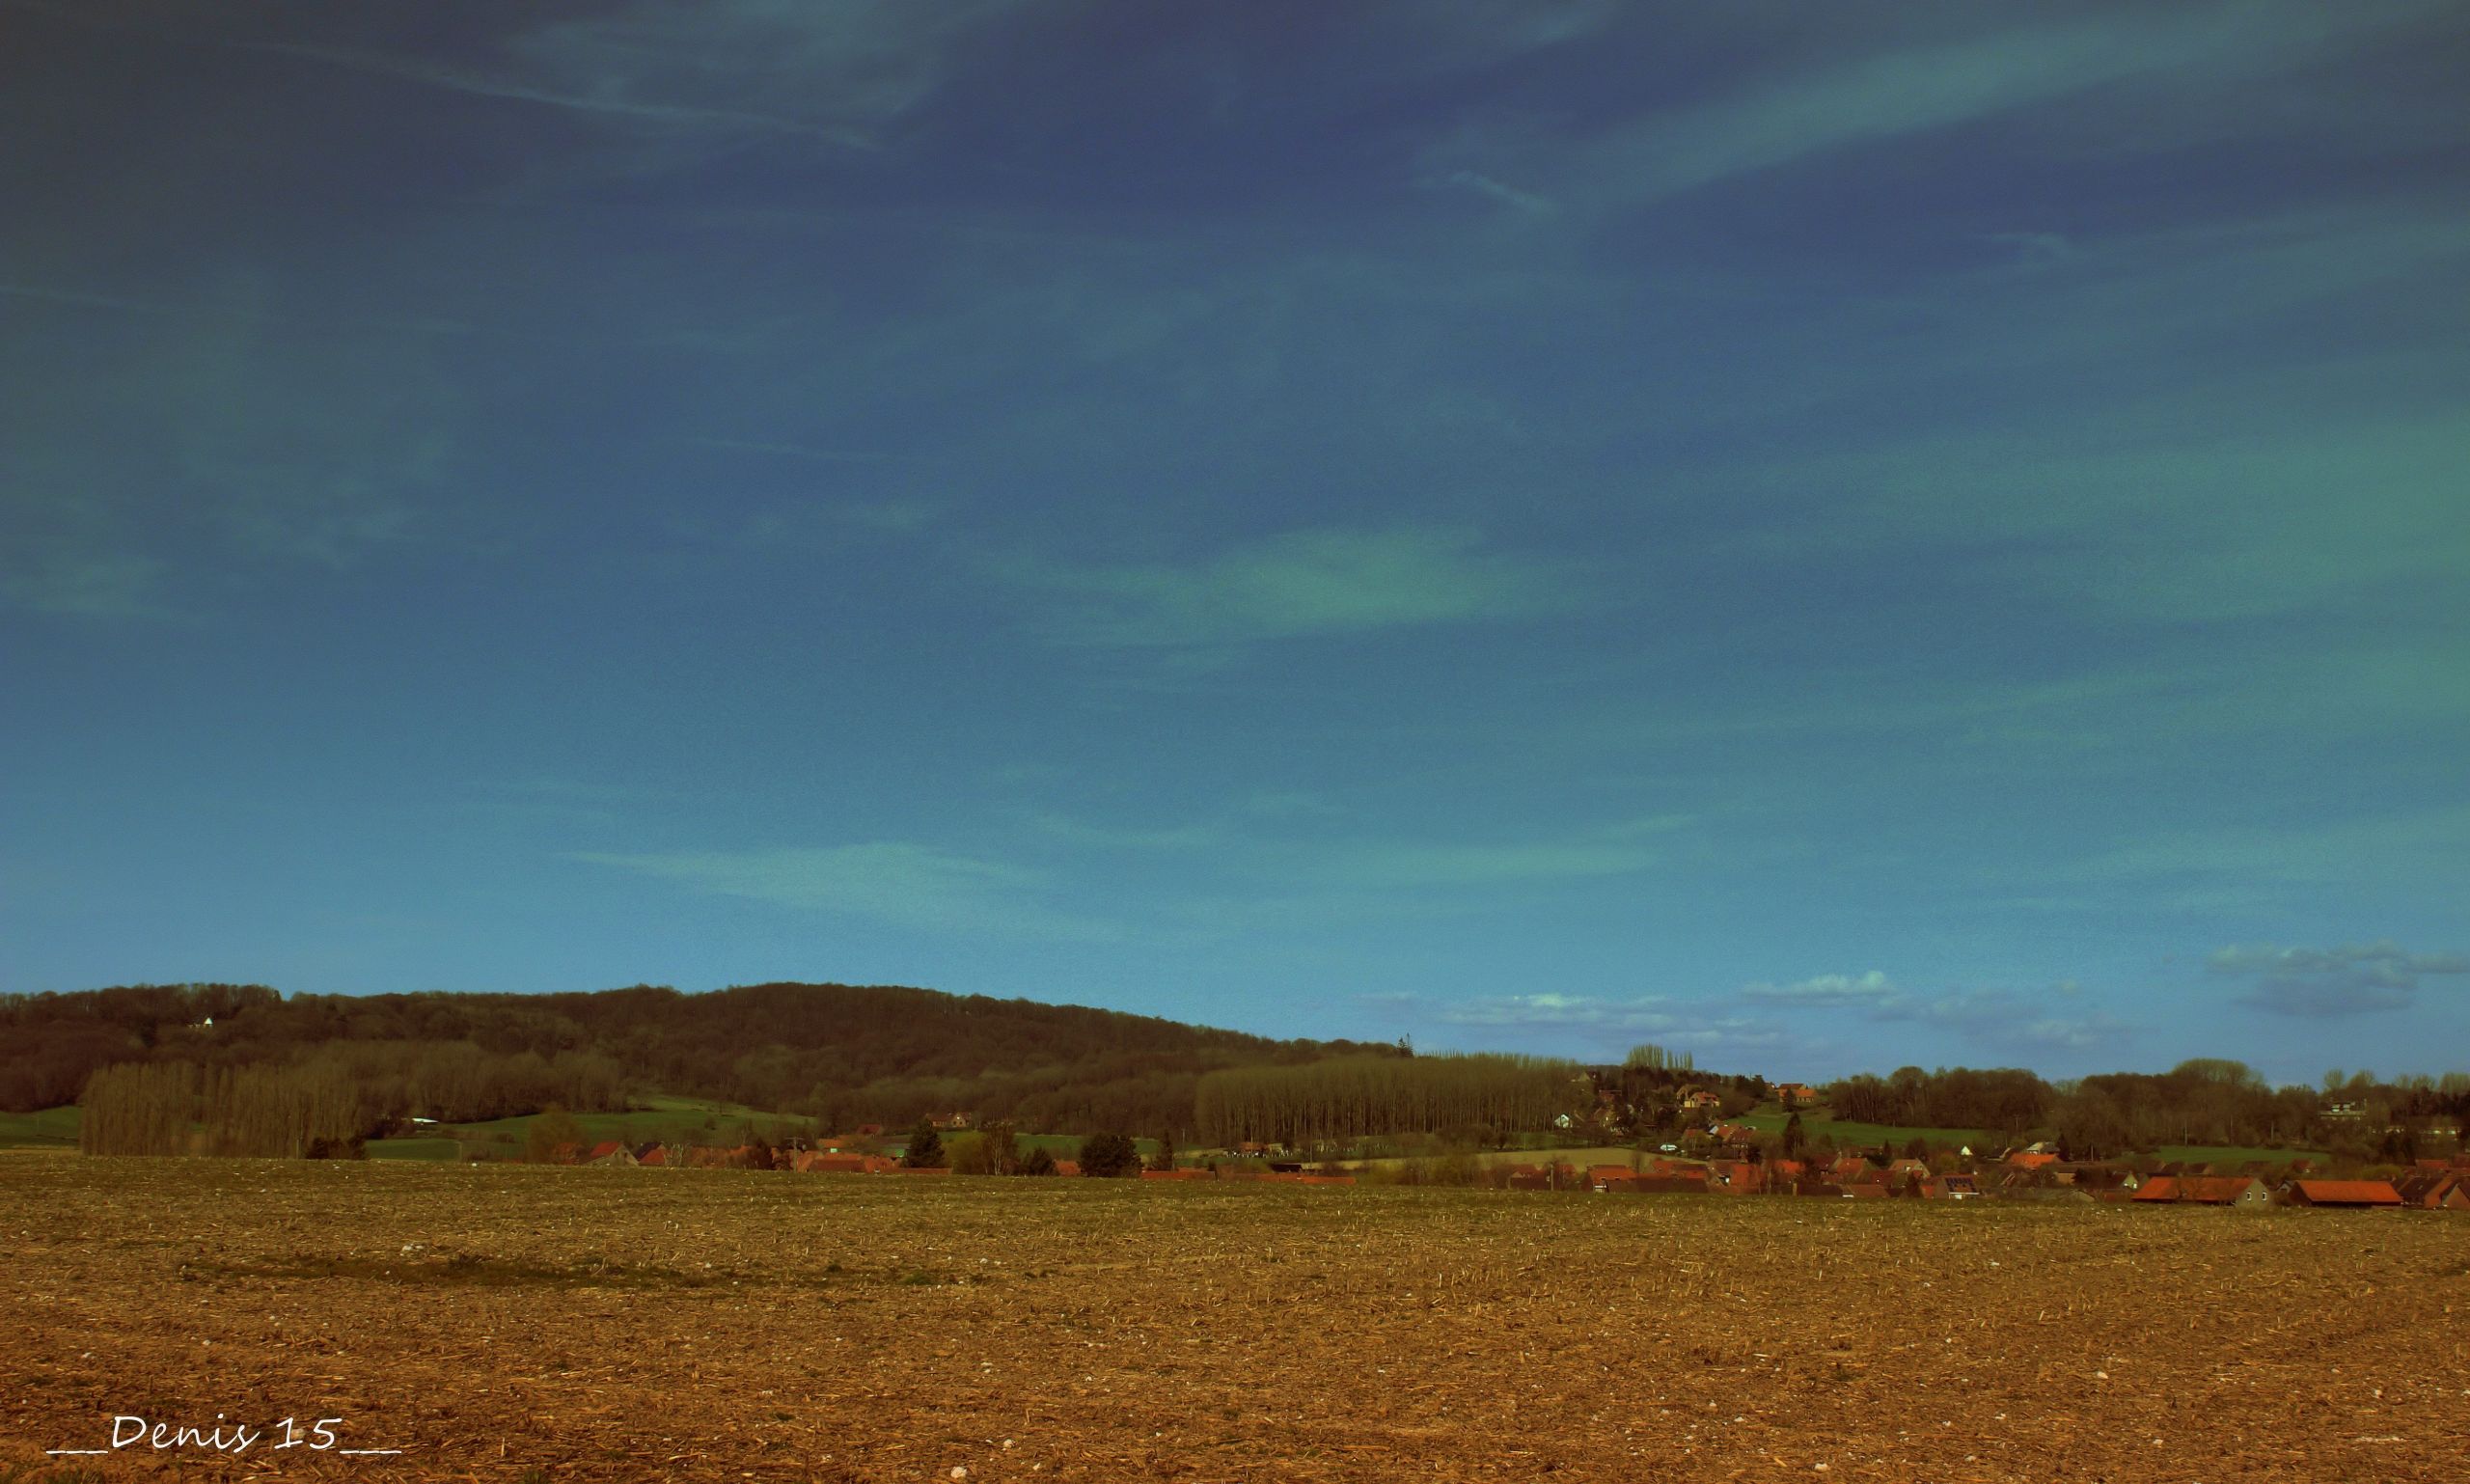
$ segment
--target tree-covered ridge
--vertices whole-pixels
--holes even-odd
[[[557,1102],[588,1109],[644,1088],[810,1114],[830,1123],[898,1122],[963,1112],[1042,1127],[1182,1128],[1191,1119],[1196,1079],[1218,1068],[1309,1061],[1335,1055],[1398,1055],[1393,1047],[1275,1039],[1113,1011],[892,986],[773,983],[689,994],[655,986],[563,994],[284,995],[258,985],[129,986],[64,994],[0,996],[0,1109],[30,1110],[72,1101],[94,1071],[125,1062],[188,1061],[206,1065],[311,1064],[345,1073],[388,1112],[452,1119],[494,1117]]]

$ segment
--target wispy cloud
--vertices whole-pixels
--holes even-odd
[[[1657,111],[1605,133],[1585,151],[1579,173],[1598,201],[1648,203],[1711,183],[1841,151],[1993,118],[2148,78],[2182,92],[2266,77],[2320,59],[2326,47],[2412,18],[2410,6],[2350,11],[2241,0],[2234,5],[2131,7],[2108,14],[2019,24],[1966,37],[1852,50],[1685,108]]]
[[[236,47],[467,96],[556,109],[656,140],[719,145],[763,138],[802,139],[844,149],[872,150],[880,144],[877,131],[930,97],[940,86],[950,48],[1013,1],[989,0],[928,6],[875,0],[818,6],[769,0],[635,0],[571,19],[547,19],[520,12],[515,25],[482,49],[446,56],[321,41],[238,41]],[[703,157],[691,150],[679,161]]]
[[[1679,1029],[1688,1024],[1665,1000],[1654,998],[1624,1001],[1551,993],[1473,998],[1441,1007],[1437,1018],[1451,1026],[1491,1029],[1574,1031],[1595,1033],[1652,1034]]]
[[[1053,631],[1069,642],[1112,646],[1206,646],[1532,616],[1568,609],[1578,596],[1574,576],[1558,564],[1489,550],[1471,531],[1407,527],[1383,530],[1303,530],[1243,544],[1199,562],[1072,566],[1022,562],[1009,570],[1018,581],[1055,605]]]
[[[2003,988],[1980,988],[1935,995],[1895,995],[1874,1003],[1868,1017],[1880,1022],[1909,1021],[1943,1028],[1979,1046],[2021,1055],[2101,1050],[2125,1045],[2135,1028],[2105,1009],[2090,1005],[2081,986],[2067,981],[2031,993]]]
[[[1544,1037],[1595,1049],[1593,1054],[1611,1058],[1625,1043],[1645,1036],[1670,1047],[1747,1055],[1773,1051],[1793,1044],[1793,1034],[1775,1024],[1659,998],[1620,999],[1538,993],[1468,999],[1434,1008],[1432,1020],[1444,1027],[1525,1037]]]
[[[1561,840],[1493,843],[1413,842],[1335,843],[1280,850],[1286,872],[1328,885],[1370,891],[1468,888],[1564,881],[1633,874],[1655,866],[1660,856],[1649,846],[1609,841]]]
[[[2283,1016],[2331,1018],[2408,1008],[2414,1003],[2423,977],[2470,976],[2470,956],[2455,953],[2414,954],[2386,940],[2368,944],[2318,948],[2255,946],[2223,948],[2209,956],[2207,967],[2213,975],[2248,980],[2248,988],[2237,999],[2240,1003]]]
[[[0,561],[0,599],[29,611],[58,616],[92,618],[140,618],[165,615],[157,588],[165,565],[155,559],[132,552],[84,552],[56,549],[18,552]]]
[[[526,102],[637,123],[672,126],[722,127],[738,130],[804,135],[849,147],[871,147],[872,139],[854,129],[744,110],[657,102],[627,97],[565,93],[415,58],[332,46],[298,43],[240,42],[242,49],[282,55],[478,96]]]
[[[1049,881],[1038,871],[909,842],[870,842],[836,846],[664,853],[576,852],[566,859],[622,869],[711,894],[739,897],[797,910],[850,914],[907,928],[940,931],[959,930],[1071,940],[1105,940],[1120,935],[1112,925],[1055,908],[1045,901]]]
[[[1837,974],[1821,975],[1790,984],[1779,985],[1763,981],[1747,984],[1739,992],[1742,999],[1761,1003],[1808,1006],[1832,1005],[1874,1005],[1893,999],[1901,993],[1882,971],[1873,970],[1856,976]]]

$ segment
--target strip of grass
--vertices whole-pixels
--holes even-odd
[[[650,1140],[681,1140],[699,1132],[708,1140],[734,1139],[750,1128],[772,1143],[807,1132],[808,1121],[729,1103],[656,1095],[644,1099],[645,1107],[615,1113],[580,1113],[572,1114],[588,1143],[613,1140],[631,1144]],[[427,1125],[409,1140],[380,1140],[384,1143],[447,1141],[501,1151],[521,1150],[537,1113],[474,1123]],[[391,1154],[385,1157],[430,1157]]]
[[[1839,1147],[1887,1145],[1899,1150],[1917,1137],[1933,1147],[1970,1147],[1978,1154],[1993,1154],[1991,1134],[1980,1129],[1899,1126],[1837,1119],[1821,1109],[1801,1112],[1803,1136],[1814,1140],[1824,1136]],[[1735,1120],[1768,1134],[1780,1134],[1792,1114],[1777,1109],[1768,1108],[1751,1112]]]
[[[406,1138],[370,1140],[366,1147],[369,1158],[425,1161],[453,1161],[461,1157],[461,1145],[453,1138]]]
[[[77,1144],[80,1125],[80,1109],[71,1105],[30,1113],[0,1113],[0,1147],[30,1148],[72,1148]]]

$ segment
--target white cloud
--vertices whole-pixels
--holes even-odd
[[[1756,1002],[1814,1006],[1825,1005],[1876,1004],[1895,997],[1900,992],[1884,973],[1875,969],[1857,976],[1834,974],[1817,976],[1786,986],[1757,981],[1743,987],[1740,997]]]
[[[1675,1014],[1664,1000],[1650,998],[1624,1002],[1551,993],[1472,999],[1449,1004],[1439,1011],[1439,1020],[1457,1027],[1528,1031],[1570,1031],[1600,1034],[1662,1034],[1693,1023]]]

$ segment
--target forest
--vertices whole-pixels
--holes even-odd
[[[652,1090],[729,1101],[845,1126],[863,1120],[902,1124],[961,1112],[1032,1128],[1188,1130],[1199,1078],[1223,1068],[1303,1063],[1331,1057],[1402,1058],[1400,1048],[1338,1041],[1278,1040],[1112,1011],[887,986],[774,983],[690,994],[652,985],[580,994],[284,995],[259,984],[137,985],[64,994],[0,996],[0,1110],[29,1111],[76,1101],[96,1072],[127,1064],[188,1064],[204,1068],[278,1067],[342,1080],[356,1089],[370,1129],[414,1114],[452,1122],[494,1118],[558,1105],[580,1112],[622,1108],[629,1093]]]

